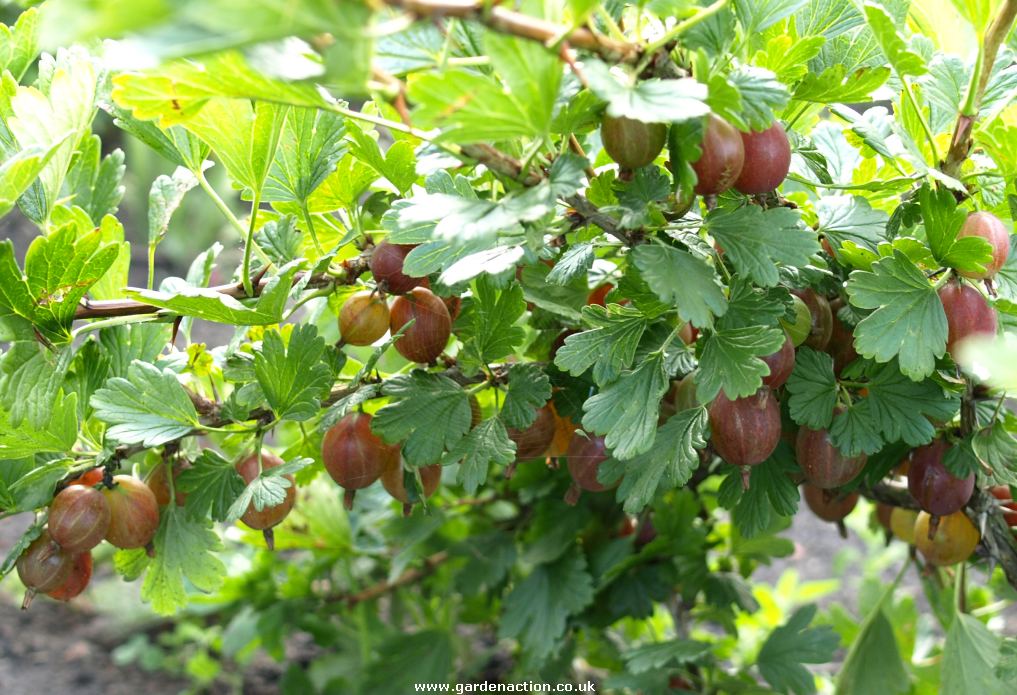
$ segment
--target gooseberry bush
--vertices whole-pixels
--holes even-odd
[[[0,212],[38,232],[26,251],[0,241],[0,514],[35,516],[0,568],[19,577],[29,592],[68,601],[86,589],[93,571],[117,572],[155,612],[228,625],[229,654],[260,648],[283,660],[290,637],[306,632],[320,656],[287,672],[290,692],[409,693],[414,683],[594,679],[605,692],[1006,692],[1017,668],[1017,640],[1000,634],[998,614],[1017,588],[1017,547],[1011,534],[1017,467],[1017,420],[1005,396],[1017,388],[1017,263],[1011,226],[1017,207],[1017,43],[1011,35],[1017,1],[791,0],[486,2],[467,0],[214,0],[167,2],[53,0],[11,16],[2,33]],[[853,624],[805,603],[763,623],[752,572],[793,549],[782,533],[798,512],[840,525],[854,509],[871,509],[891,540],[917,548]],[[894,590],[910,567],[921,577],[937,627],[923,645],[896,618]],[[146,147],[165,162],[148,189],[147,216],[118,214],[122,197],[141,175],[128,153]],[[206,249],[174,215],[199,199],[216,207],[222,239]],[[160,277],[167,239],[193,252],[183,277]]]

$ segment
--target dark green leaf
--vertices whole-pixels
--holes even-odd
[[[592,59],[584,62],[584,72],[592,92],[608,102],[607,111],[612,116],[622,116],[649,123],[683,122],[704,116],[710,111],[705,101],[708,92],[705,86],[690,78],[664,80],[660,79],[641,80],[634,85],[624,82],[599,60]]]
[[[320,400],[327,392],[332,382],[332,373],[325,361],[325,344],[313,324],[304,324],[294,328],[289,337],[288,344],[284,344],[281,333],[275,329],[265,332],[261,349],[254,354],[254,371],[268,403],[278,418],[299,421],[307,420],[315,416],[319,410]]]
[[[534,364],[515,364],[510,367],[508,375],[508,384],[502,409],[500,415],[506,426],[522,430],[530,426],[536,417],[536,411],[550,399],[552,392],[549,378],[539,366]]]
[[[797,423],[817,430],[829,427],[837,400],[838,391],[833,369],[833,359],[827,354],[803,346],[797,351],[794,369],[787,383],[787,389],[790,395],[788,403],[791,416]]]
[[[605,436],[605,443],[617,459],[624,460],[649,450],[654,441],[660,401],[669,385],[664,365],[664,355],[658,352],[651,355],[633,371],[622,375],[618,380],[601,389],[599,393],[588,399],[584,405],[583,426],[592,431]]]
[[[406,375],[401,375],[386,381],[382,392],[393,400],[377,412],[372,422],[372,429],[389,442],[402,442],[402,454],[412,467],[428,466],[441,460],[443,452],[456,444],[470,428],[471,412],[466,393],[458,384],[443,376],[428,373],[418,369]]]
[[[444,461],[445,464],[459,462],[461,466],[459,472],[458,480],[469,494],[475,494],[478,488],[486,481],[489,468],[491,463],[507,465],[515,459],[515,445],[509,438],[505,427],[498,418],[491,418],[482,422],[457,441],[450,449]]]
[[[706,217],[707,228],[740,273],[749,277],[758,284],[767,287],[776,285],[779,280],[778,265],[801,267],[808,265],[811,256],[821,248],[814,232],[803,227],[798,212],[787,208],[773,208],[765,211],[757,206],[750,205],[731,210],[717,208]]]
[[[592,583],[583,554],[576,548],[553,563],[539,565],[524,580],[517,584],[504,601],[504,610],[499,633],[504,637],[518,639],[527,653],[538,658],[547,657],[559,646],[565,631],[567,619],[587,606],[594,598]]]
[[[128,369],[126,378],[116,377],[109,380],[106,385],[92,396],[91,403],[97,418],[111,426],[106,430],[109,437],[123,444],[141,444],[147,447],[154,447],[187,435],[200,425],[194,405],[173,371],[135,360]]]
[[[633,260],[646,280],[662,300],[677,306],[680,318],[699,327],[710,327],[713,317],[722,315],[726,310],[726,303],[721,284],[713,268],[689,253],[670,246],[656,245],[640,245],[632,251]]]
[[[226,459],[214,450],[206,449],[193,462],[191,467],[182,471],[175,479],[175,484],[187,494],[185,509],[192,518],[201,519],[210,515],[216,521],[226,521],[230,507],[245,489],[245,483],[232,462]]]
[[[786,339],[784,331],[778,328],[754,326],[744,328],[716,330],[706,338],[700,360],[700,371],[697,380],[697,394],[700,402],[708,403],[722,390],[731,399],[747,396],[756,392],[761,386],[763,377],[769,374],[769,367],[759,358],[771,355],[781,347]]]
[[[943,306],[924,273],[901,252],[895,250],[893,256],[888,256],[874,263],[871,271],[853,271],[847,284],[847,290],[854,307],[876,310],[861,321],[855,329],[855,345],[859,354],[884,363],[898,356],[901,372],[913,379],[921,379],[931,374],[935,367],[935,359],[942,356],[945,352],[947,328]]]
[[[765,680],[781,692],[793,692],[799,695],[807,695],[815,692],[814,676],[801,664],[816,664],[830,661],[839,645],[839,638],[828,625],[808,628],[816,613],[816,606],[811,604],[796,610],[784,625],[773,630],[764,643],[757,657],[756,664]]]

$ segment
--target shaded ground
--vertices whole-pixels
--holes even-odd
[[[93,614],[77,610],[73,607],[49,601],[40,601],[27,612],[5,602],[0,605],[0,691],[8,695],[36,695],[43,693],[86,695],[135,695],[139,693],[158,695],[181,692],[186,686],[186,681],[177,681],[162,674],[151,674],[136,668],[118,666],[112,661],[111,652],[117,645],[107,642],[102,633],[103,620],[97,620]]]

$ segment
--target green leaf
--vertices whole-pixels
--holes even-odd
[[[103,300],[118,299],[122,297],[124,288],[128,285],[131,260],[131,243],[124,241],[124,228],[120,221],[111,215],[105,215],[98,226],[103,245],[110,245],[118,251],[109,269],[90,289],[90,294],[93,299]]]
[[[877,209],[873,209],[867,200],[859,196],[828,196],[819,200],[816,205],[816,210],[819,221],[817,232],[825,236],[835,250],[840,248],[843,243],[849,241],[876,254],[878,245],[884,238],[888,217],[886,213]]]
[[[82,209],[88,216],[94,225],[98,225],[105,216],[115,214],[125,191],[123,181],[125,170],[123,150],[115,149],[103,158],[100,138],[96,134],[82,139],[72,158],[64,184],[61,199],[68,199],[74,207]],[[51,222],[55,222],[55,213],[60,208],[54,207],[51,211]]]
[[[947,421],[952,419],[959,409],[959,400],[956,394],[946,393],[941,385],[934,380],[914,381],[906,377],[896,363],[892,362],[878,367],[871,376],[867,401],[870,405],[873,422],[888,442],[902,440],[912,446],[919,446],[930,441],[936,432],[930,421]]]
[[[952,0],[952,4],[963,17],[969,22],[979,35],[983,32],[988,25],[992,15],[992,10],[994,3],[988,0]]]
[[[931,250],[937,261],[963,271],[981,272],[992,259],[992,247],[986,240],[975,236],[957,239],[957,234],[960,230],[967,216],[966,212],[957,206],[956,200],[951,192],[945,188],[933,190],[926,184],[919,192],[918,196],[927,239]]]
[[[60,142],[53,146],[47,149],[37,146],[31,146],[22,148],[7,157],[0,167],[0,216],[5,215],[12,209],[20,197],[32,184],[46,166]]]
[[[743,538],[752,538],[773,528],[779,517],[789,517],[795,515],[799,505],[799,490],[789,476],[801,474],[789,445],[781,442],[771,457],[761,464],[751,467],[748,490],[743,489],[742,471],[736,466],[722,483],[719,500],[724,507],[732,508],[732,520]]]
[[[126,377],[134,359],[149,363],[154,362],[170,338],[169,327],[155,323],[136,323],[100,329],[99,340],[103,353],[110,360],[110,375]]]
[[[697,379],[697,395],[701,403],[708,403],[722,390],[731,399],[747,396],[756,392],[761,386],[763,377],[769,374],[769,367],[759,358],[771,355],[782,346],[786,338],[783,330],[772,327],[753,326],[744,328],[716,330],[706,338],[700,360],[700,370]]]
[[[407,375],[400,375],[386,381],[382,393],[391,398],[391,402],[376,413],[372,422],[372,430],[389,442],[402,442],[402,455],[413,468],[428,465],[441,461],[443,452],[457,443],[469,430],[471,413],[467,395],[459,385],[446,377],[426,372],[418,369]]]
[[[638,229],[646,226],[663,223],[663,218],[660,212],[660,204],[665,200],[672,189],[670,180],[659,167],[645,166],[635,170],[634,175],[630,181],[613,180],[612,187],[621,214],[619,224],[623,229]]]
[[[316,190],[335,169],[336,164],[346,151],[344,119],[340,116],[315,109],[305,108],[292,108],[286,114],[286,119],[263,190],[263,200],[269,202],[292,202],[304,204]]]
[[[824,104],[839,102],[850,103],[866,100],[872,93],[886,82],[891,73],[890,68],[883,66],[866,66],[850,71],[842,64],[834,64],[817,73],[813,72],[806,74],[796,88],[792,98],[796,100]]]
[[[523,268],[521,278],[525,299],[540,309],[551,313],[566,320],[571,325],[582,323],[582,309],[586,305],[590,290],[585,279],[578,278],[564,286],[552,285],[545,280],[550,271],[543,263],[536,263]]]
[[[275,329],[265,332],[261,349],[254,355],[254,371],[268,403],[278,418],[296,421],[305,421],[315,416],[319,410],[321,398],[326,394],[332,383],[332,372],[324,361],[325,344],[313,324],[307,323],[295,328],[289,336],[288,344],[284,344],[281,333]]]
[[[0,567],[0,580],[15,569],[16,563],[22,554],[34,540],[38,538],[44,529],[41,521],[38,521],[28,528],[11,548]]]
[[[433,72],[416,75],[408,83],[408,96],[417,105],[413,112],[414,123],[427,128],[441,128],[441,139],[462,144],[539,136],[545,132],[550,123],[539,119],[535,122],[530,108],[517,96],[507,92],[495,76],[460,70],[447,70],[441,73]]]
[[[70,348],[57,352],[46,349],[37,341],[19,341],[11,343],[8,351],[0,356],[0,408],[6,410],[9,426],[19,426],[26,419],[32,428],[44,428],[52,416],[52,409],[66,377],[70,360],[74,353]]]
[[[31,322],[42,335],[51,341],[61,343],[69,340],[71,326],[77,306],[90,287],[106,273],[117,257],[120,248],[110,245],[102,246],[100,229],[81,230],[69,223],[47,236],[36,237],[27,249],[24,276],[15,262],[13,245],[9,240],[0,244],[0,307]]]
[[[511,354],[526,338],[522,328],[515,325],[526,309],[522,287],[514,282],[504,289],[499,289],[489,275],[484,275],[473,283],[472,300],[467,303],[456,323],[458,335],[464,344],[461,354],[466,364],[479,367],[493,363]]]
[[[958,695],[975,692],[986,693],[1004,693],[1010,688],[996,678],[995,669],[1000,653],[1000,638],[992,632],[979,619],[965,613],[957,612],[950,625],[943,650],[943,661],[941,666],[942,680],[941,692],[945,695]]]
[[[979,470],[979,461],[972,447],[972,440],[970,436],[958,442],[947,450],[943,458],[943,466],[954,476],[962,479],[974,475]]]
[[[867,22],[890,65],[899,77],[923,75],[927,70],[924,59],[919,55],[911,51],[897,29],[898,24],[884,7],[873,2],[869,1],[864,3],[863,10]]]
[[[363,679],[357,681],[363,684],[363,691],[378,695],[398,695],[415,690],[420,683],[443,684],[448,682],[450,674],[454,673],[456,653],[452,636],[448,631],[436,628],[431,628],[413,632],[395,632],[372,649],[373,662],[363,671]],[[295,692],[314,692],[313,684],[310,690],[303,690]]]
[[[1003,422],[996,422],[991,426],[980,431],[972,438],[972,448],[979,461],[988,466],[993,475],[993,483],[1017,486],[1017,438],[1009,432]]]
[[[175,484],[183,491],[188,493],[185,508],[191,518],[202,519],[209,516],[216,521],[222,522],[226,520],[231,506],[244,491],[245,484],[234,464],[212,449],[205,449],[193,462],[191,467],[182,471],[175,479]]]
[[[520,234],[522,222],[536,222],[554,211],[558,198],[572,195],[583,183],[585,161],[573,155],[565,155],[555,159],[548,178],[534,186],[508,194],[496,202],[478,198],[466,181],[454,183],[445,175],[448,185],[439,190],[429,186],[428,191],[405,200],[396,201],[383,217],[383,226],[392,233],[392,242],[420,244],[429,241],[443,241],[455,247],[469,246],[471,252],[491,248],[497,235]],[[407,264],[427,251],[422,247],[411,252],[407,258]]]
[[[20,81],[39,54],[39,16],[36,8],[28,8],[18,16],[16,23],[11,27],[0,25],[0,71],[7,70],[11,72],[15,80]]]
[[[901,372],[917,381],[934,372],[936,358],[944,355],[947,335],[946,315],[935,290],[923,273],[902,252],[895,250],[893,256],[888,256],[874,263],[871,271],[854,271],[848,279],[847,290],[852,304],[858,308],[875,310],[858,324],[854,332],[856,350],[863,356],[882,362],[898,357]]]
[[[223,549],[222,542],[213,530],[211,520],[190,520],[182,510],[174,505],[162,508],[160,525],[153,541],[155,557],[151,560],[142,588],[142,599],[150,603],[154,611],[162,615],[171,615],[188,603],[185,580],[198,591],[210,593],[220,589],[227,569],[215,554]]]
[[[722,286],[713,268],[691,254],[673,247],[653,244],[637,246],[630,254],[642,275],[661,299],[676,306],[680,317],[684,320],[702,328],[712,325],[713,317],[723,315],[727,308]]]
[[[826,663],[830,661],[839,645],[839,639],[830,626],[808,627],[816,613],[816,606],[811,604],[797,609],[785,624],[773,630],[764,643],[756,659],[756,664],[763,678],[776,689],[782,692],[793,692],[799,695],[806,695],[815,692],[814,676],[801,664]]]
[[[251,192],[260,192],[273,162],[287,116],[288,108],[283,105],[262,101],[252,102],[246,99],[232,99],[212,98],[183,125],[209,145],[222,162],[231,178],[238,186]],[[286,135],[296,137],[291,126]]]
[[[836,695],[861,695],[874,692],[885,692],[889,695],[910,692],[911,685],[907,667],[902,658],[893,628],[884,611],[885,599],[880,601],[866,618],[852,644],[836,682]]]
[[[753,57],[752,63],[775,73],[779,81],[785,84],[796,84],[808,74],[808,62],[818,54],[826,41],[825,37],[819,36],[793,37],[787,34],[779,34],[768,38],[764,49],[758,50]]]
[[[506,84],[508,93],[519,103],[534,134],[547,135],[549,129],[563,73],[562,65],[557,55],[539,43],[519,37],[510,36],[491,31],[484,35],[484,48],[491,61],[492,71]]]
[[[572,246],[559,258],[547,276],[546,281],[552,284],[562,286],[569,284],[573,280],[580,277],[585,278],[593,263],[595,257],[592,244],[581,243]]]
[[[774,123],[776,116],[787,104],[790,97],[786,87],[777,80],[776,75],[769,70],[759,67],[743,65],[731,72],[727,77],[728,82],[740,96],[739,110],[733,119],[734,124],[746,130],[764,130]]]
[[[946,54],[936,54],[929,63],[929,73],[921,79],[924,95],[929,104],[930,112],[930,125],[934,132],[942,132],[947,129],[960,111],[967,85],[970,80],[969,70],[961,58]]]
[[[68,475],[69,468],[72,464],[71,459],[57,458],[45,461],[30,456],[17,460],[0,460],[0,500],[6,513],[13,513],[21,511],[31,511],[49,505],[54,496],[58,483]],[[0,456],[7,456],[1,452]]]
[[[734,6],[737,15],[747,35],[752,35],[764,30],[795,13],[807,4],[808,0],[735,0]]]
[[[456,573],[455,581],[457,589],[465,595],[476,595],[485,589],[492,589],[501,583],[515,563],[517,555],[515,537],[508,532],[496,530],[489,533],[474,534],[464,538],[454,546],[453,555],[466,561]]]
[[[1012,680],[1017,674],[1017,639],[1011,638],[1004,638],[1001,643],[1000,648],[1000,660],[997,665],[995,673],[997,678],[1004,682]]]
[[[240,495],[234,501],[226,513],[225,523],[234,523],[242,517],[251,506],[258,511],[284,503],[287,496],[287,490],[292,487],[294,483],[289,479],[293,474],[313,463],[313,458],[298,458],[270,469],[265,469],[245,487]]]
[[[838,390],[833,368],[833,357],[823,352],[819,352],[804,346],[797,350],[794,370],[787,382],[787,390],[790,395],[788,402],[789,409],[792,419],[797,423],[816,430],[827,428],[830,424],[837,401]]]
[[[266,222],[255,235],[255,242],[273,262],[280,266],[286,265],[300,256],[301,242],[301,236],[299,231],[296,227],[296,219],[291,215],[285,215],[277,219]]]
[[[552,563],[539,565],[523,580],[517,584],[504,600],[504,609],[500,626],[501,637],[518,639],[526,653],[539,659],[549,656],[561,644],[568,618],[584,609],[594,598],[592,581],[583,554],[577,547]]]
[[[64,182],[78,143],[88,133],[94,116],[97,75],[93,60],[83,49],[61,51],[55,59],[49,59],[50,78],[48,84],[38,84],[40,88],[19,86],[5,109],[5,121],[19,149],[26,149],[49,153],[49,158],[39,176],[37,188],[30,189],[21,200],[22,211],[37,224],[43,224],[60,198]]]
[[[711,645],[705,642],[681,639],[674,639],[666,641],[653,643],[630,649],[622,654],[628,670],[634,673],[642,673],[647,671],[660,669],[666,666],[693,663],[710,653]]]
[[[385,177],[401,194],[405,194],[416,180],[416,158],[413,145],[409,141],[401,140],[392,143],[383,155],[377,140],[372,134],[364,130],[357,124],[348,124],[347,136],[350,140],[350,153],[358,160],[366,164],[379,175]]]
[[[148,227],[148,244],[151,249],[161,243],[167,232],[172,216],[182,202],[184,195],[198,184],[198,180],[192,172],[182,167],[178,167],[172,176],[162,175],[156,178],[151,187],[149,194]]]
[[[660,401],[669,386],[663,352],[655,352],[648,356],[635,370],[621,375],[619,379],[608,385],[585,402],[583,424],[587,429],[605,436],[605,444],[619,460],[625,460],[650,449],[654,441]]]
[[[670,490],[685,485],[701,463],[697,451],[706,447],[707,416],[705,408],[694,408],[677,413],[657,429],[652,449],[623,463],[624,477],[617,493],[619,499],[624,499],[624,510],[631,514],[637,514],[652,502],[658,492]]]
[[[107,436],[123,444],[141,444],[146,447],[154,447],[187,435],[200,425],[195,407],[174,373],[168,369],[161,370],[156,366],[135,360],[127,370],[127,378],[115,377],[93,395],[90,402],[98,419],[110,425]]]
[[[593,379],[599,383],[607,383],[615,380],[624,368],[629,366],[635,358],[635,353],[647,325],[646,319],[639,311],[616,305],[601,307],[596,305],[584,307],[582,315],[585,323],[594,327],[590,330],[568,336],[555,357],[555,366],[578,377],[594,366]]]
[[[541,407],[550,399],[552,394],[550,380],[538,364],[515,364],[510,367],[508,374],[508,383],[500,416],[507,426],[521,430],[530,426],[536,418],[537,409]]]
[[[509,439],[505,426],[499,418],[490,418],[477,425],[451,447],[443,462],[445,465],[458,462],[461,464],[457,480],[470,495],[474,494],[485,481],[491,464],[509,465],[515,458],[515,444]]]
[[[717,324],[720,329],[739,328],[762,325],[777,327],[778,320],[785,317],[791,302],[790,293],[784,288],[759,289],[752,286],[750,282],[744,278],[736,276],[731,279],[729,287],[728,308]]]
[[[871,408],[871,401],[864,399],[853,404],[835,416],[832,425],[829,430],[831,440],[841,453],[847,456],[855,456],[862,454],[871,455],[881,450],[886,442],[873,420]]]
[[[607,113],[616,117],[626,117],[649,123],[677,123],[705,116],[710,110],[706,103],[707,88],[690,78],[664,80],[655,78],[640,81],[634,85],[623,81],[611,71],[607,65],[597,59],[589,59],[584,62],[583,69],[591,91],[608,102]]]
[[[750,277],[754,282],[765,287],[774,286],[779,282],[778,264],[799,267],[808,266],[811,256],[819,251],[820,246],[815,233],[804,228],[797,211],[786,208],[772,208],[765,211],[758,206],[750,205],[731,210],[717,208],[706,217],[706,226],[709,234],[715,238],[740,274]]]
[[[177,314],[220,323],[246,326],[278,324],[282,320],[294,276],[300,264],[292,263],[281,268],[279,274],[270,278],[256,300],[239,300],[227,294],[206,288],[183,286],[177,286],[175,293],[149,290],[129,290],[125,293],[130,297]]]
[[[166,63],[154,70],[143,72],[123,72],[113,78],[112,100],[120,107],[132,110],[134,117],[142,121],[159,119],[159,125],[165,128],[185,122],[196,115],[213,97],[224,97],[238,99],[251,99],[314,109],[329,109],[330,103],[317,86],[307,82],[287,82],[271,78],[249,64],[241,53],[236,51],[226,51],[213,54],[201,60],[182,60]]]

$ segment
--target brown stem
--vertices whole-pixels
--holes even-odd
[[[571,46],[587,50],[613,62],[635,63],[640,57],[643,51],[639,45],[613,39],[602,35],[584,27],[569,29],[548,21],[520,13],[480,0],[382,0],[388,5],[399,8],[421,19],[452,17],[476,21],[495,31],[541,42],[546,45],[556,45],[566,40]]]
[[[994,65],[999,48],[1005,40],[1017,16],[1017,0],[1004,0],[997,15],[987,29],[983,43],[981,72],[977,85],[973,85],[975,92],[970,98],[969,102],[972,108],[960,113],[956,122],[947,157],[940,168],[945,173],[956,178],[964,161],[968,156],[971,146],[971,136],[984,93]]]
[[[599,227],[606,233],[617,238],[625,244],[631,246],[637,242],[631,235],[620,228],[613,218],[604,213],[584,196],[576,194],[565,199],[566,203],[570,206],[581,220]]]
[[[164,310],[141,301],[125,299],[117,300],[85,300],[77,307],[74,320],[122,317],[157,313]],[[368,257],[363,256],[343,262],[345,275],[338,278],[322,274],[311,275],[306,286],[312,288],[326,287],[330,284],[341,285],[354,284],[359,276],[368,270]],[[249,298],[240,282],[210,287],[208,290],[239,299]],[[254,285],[256,298],[271,279],[262,277]],[[306,274],[302,272],[294,274],[294,285],[303,280]]]
[[[372,600],[401,587],[414,583],[433,573],[441,565],[450,558],[448,551],[440,551],[424,559],[423,566],[419,568],[408,569],[394,580],[381,582],[356,593],[334,596],[331,600],[341,601],[350,606],[363,602]]]
[[[541,182],[544,178],[539,172],[531,171],[523,177],[522,164],[512,157],[487,144],[480,143],[461,146],[461,153],[467,157],[485,165],[494,172],[520,182],[527,186],[533,186]]]

